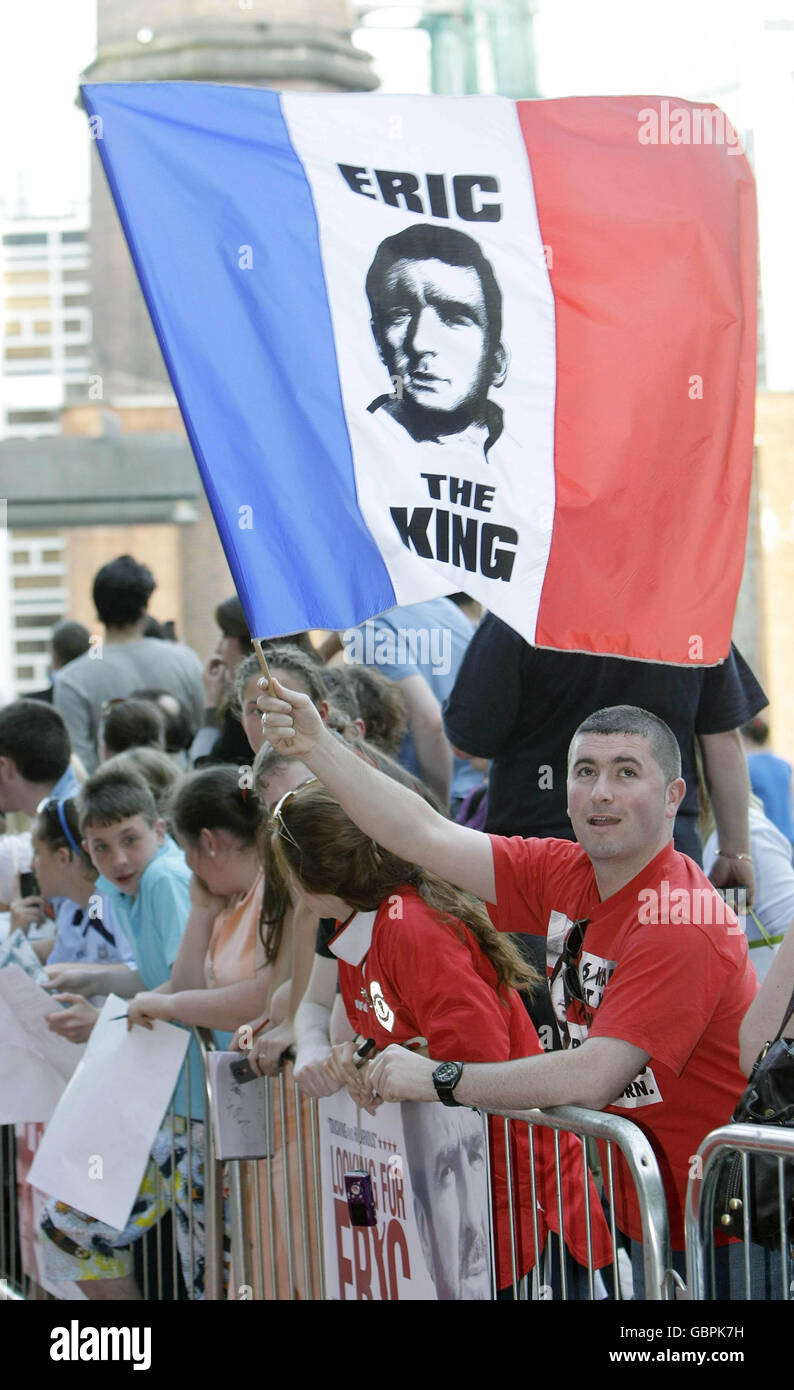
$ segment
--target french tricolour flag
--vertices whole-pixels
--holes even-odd
[[[749,167],[720,111],[657,98],[594,98],[517,102],[503,99],[290,94],[190,83],[86,86],[85,104],[230,565],[253,632],[266,637],[311,627],[343,628],[397,605],[464,589],[538,646],[679,663],[714,663],[726,655],[743,561],[751,467],[755,362],[755,209]]]

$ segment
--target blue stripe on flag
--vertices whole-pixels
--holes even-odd
[[[314,627],[341,628],[389,608],[397,602],[387,570],[359,511],[312,195],[304,170],[292,147],[276,92],[190,83],[91,84],[82,88],[88,115],[100,117],[98,147],[236,585],[252,631],[263,637]]]

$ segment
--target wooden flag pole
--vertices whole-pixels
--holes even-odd
[[[262,648],[261,639],[253,638],[252,644],[261,668],[263,674],[267,682],[268,693],[273,693],[273,683],[271,674],[265,657]],[[285,741],[288,748],[294,743],[292,738]]]
[[[267,682],[269,692],[272,693],[272,679],[265,656],[262,649],[261,639],[253,638],[252,643],[263,674]]]

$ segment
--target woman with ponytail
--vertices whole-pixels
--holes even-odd
[[[325,1065],[331,1092],[347,1085],[354,1099],[366,1106],[368,1100],[352,1056],[361,1039],[373,1039],[378,1052],[393,1043],[423,1047],[435,1060],[495,1061],[540,1054],[539,1039],[516,991],[539,984],[537,973],[524,961],[510,940],[495,930],[481,901],[384,849],[359,830],[323,786],[314,779],[286,794],[275,808],[265,836],[266,887],[262,919],[278,914],[284,886],[318,917],[336,920],[329,947],[337,958],[339,981],[350,1027],[361,1035],[330,1050]],[[510,1125],[510,1164],[514,1179],[516,1266],[520,1278],[536,1265],[527,1128]],[[581,1149],[563,1134],[560,1146],[566,1244],[576,1263],[586,1265],[588,1244]],[[504,1125],[490,1121],[497,1288],[504,1289],[512,1282],[510,1219]],[[554,1142],[550,1132],[538,1131],[535,1141],[539,1240],[558,1226]],[[597,1269],[611,1261],[611,1244],[595,1190],[590,1186],[592,1259]]]
[[[237,768],[223,763],[197,771],[179,782],[169,812],[175,835],[193,875],[191,886],[192,907],[168,985],[136,995],[128,1007],[128,1024],[149,1027],[155,1018],[216,1029],[220,1047],[227,1047],[236,1028],[252,1019],[267,1019],[271,995],[289,972],[289,962],[282,957],[266,961],[258,931],[262,908],[263,876],[258,847],[264,812],[255,790],[240,786]]]

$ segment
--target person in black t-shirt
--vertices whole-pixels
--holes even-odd
[[[472,637],[444,711],[446,734],[456,750],[492,760],[486,832],[511,835],[574,838],[566,807],[566,761],[568,744],[580,721],[599,708],[629,703],[654,713],[670,726],[679,742],[687,791],[675,822],[675,848],[700,863],[695,740],[699,741],[719,833],[721,856],[711,876],[717,886],[740,885],[752,892],[752,865],[749,856],[746,764],[738,728],[768,703],[765,693],[734,645],[724,663],[715,667],[682,667],[534,648],[497,617],[487,613]]]

